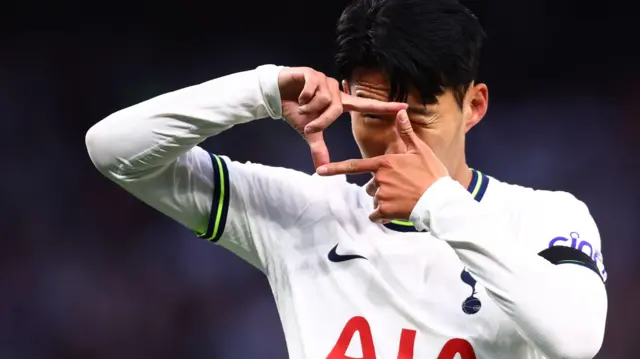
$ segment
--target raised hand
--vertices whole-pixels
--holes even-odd
[[[294,67],[281,70],[278,80],[282,104],[283,118],[303,136],[309,145],[315,167],[330,163],[329,153],[323,138],[323,131],[344,112],[353,111],[375,114],[395,114],[399,111],[408,107],[405,103],[387,102],[370,99],[361,98],[349,95],[341,91],[338,81],[308,67]]]
[[[397,130],[406,146],[406,150],[399,153],[391,153],[372,158],[362,159],[353,159],[341,162],[331,163],[317,168],[317,174],[327,176],[341,174],[374,173],[374,178],[367,186],[367,191],[374,199],[374,211],[370,216],[371,221],[380,222],[394,220],[407,220],[420,198],[428,188],[440,178],[448,176],[448,172],[445,166],[435,155],[429,146],[418,138],[414,132],[405,110],[400,110],[396,117]]]

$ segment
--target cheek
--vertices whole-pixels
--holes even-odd
[[[454,165],[459,157],[460,153],[464,150],[464,143],[465,131],[464,122],[462,121],[462,117],[458,118],[451,118],[449,122],[443,128],[441,139],[440,147],[437,153],[442,158],[450,165]]]
[[[459,126],[460,121],[456,121],[455,117],[450,119],[441,119],[438,125],[428,129],[423,128],[413,129],[416,133],[434,152],[439,159],[446,161],[455,153],[461,142],[460,138],[464,138],[464,127]]]
[[[444,140],[443,135],[440,130],[431,129],[415,128],[414,126],[414,131],[422,141],[426,143],[434,152],[438,156],[442,150],[444,146]]]

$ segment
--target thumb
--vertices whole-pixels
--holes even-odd
[[[314,163],[314,167],[316,168],[322,165],[328,164],[330,161],[329,152],[323,137],[323,132],[318,132],[304,136],[309,146],[311,151],[311,155]]]
[[[396,126],[398,133],[400,137],[406,145],[408,151],[419,151],[420,140],[414,132],[406,110],[401,110],[397,113],[396,120]]]

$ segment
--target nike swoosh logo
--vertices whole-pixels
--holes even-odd
[[[337,243],[331,250],[328,254],[328,257],[329,261],[336,263],[347,261],[355,259],[363,259],[367,260],[368,259],[360,255],[341,255],[336,252],[338,245]]]

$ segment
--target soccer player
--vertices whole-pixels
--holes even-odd
[[[603,341],[607,304],[599,232],[585,204],[568,193],[537,190],[505,183],[468,167],[465,158],[465,136],[485,115],[488,104],[488,86],[475,80],[484,33],[477,19],[455,0],[357,0],[343,12],[338,25],[338,65],[342,91],[338,81],[312,69],[267,65],[159,96],[110,115],[90,129],[85,140],[92,160],[100,171],[135,196],[196,232],[198,236],[227,248],[263,272],[270,282],[282,321],[290,358],[438,359],[594,358]],[[236,162],[198,147],[198,143],[229,128],[265,117],[285,119],[307,139],[319,176],[288,169]],[[321,133],[344,111],[350,113],[354,136],[363,158],[332,164]],[[371,171],[374,179],[364,188],[348,183],[342,174]]]

